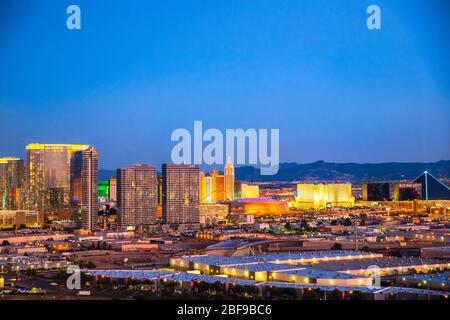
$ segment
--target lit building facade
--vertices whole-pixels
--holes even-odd
[[[44,213],[36,211],[20,210],[0,210],[0,229],[13,228],[18,228],[21,226],[25,226],[28,228],[33,228],[42,227],[44,224]]]
[[[350,207],[354,205],[355,200],[352,194],[352,184],[326,184],[320,183],[318,184],[297,184],[297,190],[295,206],[300,209],[318,209],[330,207]]]
[[[198,224],[200,220],[199,203],[200,203],[199,196],[199,167],[196,165],[172,164],[163,164],[162,168],[163,182],[163,193],[162,214],[163,222],[171,224],[176,223],[183,224],[187,223]]]
[[[108,182],[108,199],[115,202],[117,199],[117,179],[113,177],[109,177]]]
[[[217,175],[215,178],[215,191],[216,189],[215,198],[215,202],[221,202],[225,200],[225,177],[222,175]]]
[[[125,229],[129,228],[134,229],[138,229],[156,222],[157,190],[157,182],[156,169],[152,166],[144,164],[139,164],[125,168],[117,169],[117,202],[118,216],[121,228]]]
[[[98,189],[97,193],[99,198],[100,199],[104,200],[109,199],[109,181],[107,180],[99,180],[98,183]]]
[[[210,184],[211,194],[210,192],[211,198],[211,203],[216,203],[218,198],[217,182],[217,178],[219,175],[219,171],[216,169],[214,169],[210,171],[209,175],[211,179]]]
[[[233,163],[232,163],[230,158],[229,158],[226,163],[224,171],[225,187],[225,200],[229,201],[230,200],[234,200],[234,190],[235,176]]]
[[[212,178],[210,177],[205,177],[205,199],[204,203],[212,203]]]
[[[288,214],[289,210],[288,202],[283,201],[279,201],[269,198],[261,197],[263,198],[254,198],[238,199],[230,202],[230,212],[233,213],[262,216],[265,215],[277,215]]]
[[[229,210],[229,206],[225,204],[206,204],[204,203],[199,205],[200,211],[200,223],[203,224],[217,224],[220,222],[226,222],[226,219],[228,215]]]
[[[418,200],[422,199],[422,184],[420,183],[400,182],[394,184],[394,201],[405,201]]]
[[[244,199],[255,198],[259,198],[259,186],[257,185],[253,185],[241,184],[241,198]]]
[[[54,214],[64,211],[70,211],[70,200],[78,201],[77,197],[81,196],[81,176],[71,178],[72,168],[72,161],[74,152],[87,150],[90,145],[66,144],[30,144],[26,146],[26,177],[28,202],[27,206],[29,209],[42,211]]]
[[[97,228],[97,217],[99,209],[98,202],[98,154],[95,148],[91,147],[85,150],[75,152],[73,156],[74,167],[81,167],[80,178],[81,176],[81,220],[82,228],[88,230],[92,230]]]
[[[390,184],[388,183],[363,183],[362,188],[362,192],[363,200],[366,201],[390,201],[391,197],[390,196]]]
[[[17,209],[20,205],[19,203],[21,188],[23,184],[24,170],[24,164],[22,159],[9,157],[9,158],[4,157],[0,159],[0,209]]]
[[[205,203],[207,198],[206,189],[206,180],[205,173],[202,171],[200,171],[199,174],[199,199],[200,203]]]

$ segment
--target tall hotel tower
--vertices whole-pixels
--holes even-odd
[[[234,181],[235,183],[234,168],[232,161],[231,163],[231,158],[228,158],[224,171],[225,183],[225,200],[234,200]]]
[[[178,223],[182,224],[187,223],[200,223],[199,202],[199,167],[196,165],[174,164],[163,164],[162,168],[163,182],[163,191],[162,218],[165,223]]]
[[[97,193],[98,179],[98,154],[95,148],[91,147],[85,150],[74,152],[73,158],[72,169],[73,178],[81,181],[81,216],[82,228],[88,230],[96,229],[97,225],[98,203]]]
[[[117,169],[117,205],[121,229],[141,229],[145,226],[156,222],[157,190],[158,186],[156,173],[156,169],[152,166],[144,164],[138,164],[125,168]],[[198,181],[198,172],[197,179]]]
[[[81,181],[72,181],[71,169],[73,156],[73,153],[89,149],[89,145],[67,144],[38,144],[34,143],[26,146],[26,164],[28,203],[27,207],[33,210],[37,210],[56,214],[61,211],[66,211],[70,210],[70,200],[77,200],[77,198],[73,198],[71,194],[81,195]]]
[[[199,196],[200,194],[199,202],[202,203],[206,203],[207,197],[206,180],[205,173],[202,171],[200,171],[199,174]]]
[[[0,157],[0,210],[5,209],[18,209],[19,203],[19,190],[22,185],[24,166],[23,160],[16,158],[10,158]]]

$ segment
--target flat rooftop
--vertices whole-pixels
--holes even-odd
[[[398,287],[389,287],[383,288],[377,287],[355,286],[318,285],[316,284],[306,284],[283,282],[270,282],[240,279],[216,276],[192,274],[183,272],[172,272],[160,270],[83,270],[83,273],[93,276],[97,275],[114,278],[124,278],[147,279],[151,280],[160,279],[166,279],[172,281],[181,281],[185,282],[194,281],[202,281],[208,283],[214,283],[218,282],[224,284],[228,283],[231,285],[235,284],[245,286],[262,286],[301,289],[320,289],[324,291],[332,291],[337,290],[349,292],[350,291],[357,291],[365,293],[381,293],[385,294],[406,293],[443,296],[448,294],[445,292],[432,290]]]
[[[250,272],[272,271],[290,270],[299,269],[304,269],[304,267],[295,265],[282,264],[268,263],[257,263],[255,264],[240,264],[234,265],[229,268],[231,268],[249,271]]]
[[[439,260],[433,259],[410,257],[400,258],[384,257],[382,258],[341,261],[323,262],[314,265],[314,268],[323,270],[336,271],[355,270],[362,269],[366,269],[371,266],[377,266],[380,268],[395,268],[402,267],[406,268],[410,266],[421,266],[437,264],[445,264],[445,262]]]
[[[237,256],[233,257],[208,255],[190,256],[185,256],[181,257],[184,261],[218,266],[235,265],[258,263],[289,263],[290,261],[295,262],[302,259],[307,260],[315,259],[319,260],[328,259],[333,260],[341,258],[344,259],[354,258],[359,259],[370,259],[371,256],[376,256],[376,254],[367,253],[363,252],[346,250],[332,250],[328,251],[316,251],[306,252],[286,253],[266,254],[250,256]],[[305,261],[307,264],[309,261]]]
[[[430,274],[420,274],[404,276],[403,278],[410,279],[414,279],[420,281],[437,282],[446,284],[450,284],[450,271],[446,271],[446,272]]]
[[[303,277],[317,279],[353,279],[362,278],[360,277],[345,273],[332,271],[322,270],[311,268],[307,268],[303,269],[293,270],[284,271],[281,273],[290,275]]]

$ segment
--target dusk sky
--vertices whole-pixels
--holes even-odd
[[[450,1],[446,0],[290,0],[166,0],[162,1],[60,0],[23,1],[19,0],[1,0],[0,8],[0,156],[25,156],[25,144],[33,142],[50,143],[86,143],[99,148],[100,168],[111,169],[136,163],[161,164],[170,160],[172,130],[179,128],[193,129],[193,120],[202,120],[204,128],[280,128],[280,161],[305,163],[320,160],[339,162],[437,161],[450,159]],[[82,30],[69,31],[66,27],[66,9],[72,3],[81,7]],[[382,11],[382,30],[367,30],[366,10],[369,4],[378,4]]]

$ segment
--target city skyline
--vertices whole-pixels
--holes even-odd
[[[264,1],[258,6],[242,3],[188,4],[173,0],[166,4],[130,3],[127,7],[100,1],[93,2],[80,1],[83,23],[80,31],[68,31],[65,26],[66,4],[43,1],[37,5],[15,0],[3,14],[17,19],[1,19],[9,33],[4,33],[4,49],[0,53],[0,116],[4,120],[0,133],[9,138],[0,140],[0,155],[24,158],[23,146],[34,141],[50,143],[85,143],[95,146],[101,155],[99,169],[112,169],[139,163],[150,163],[159,166],[170,161],[170,133],[177,128],[190,128],[193,121],[202,120],[205,126],[219,128],[280,128],[280,161],[306,163],[321,160],[336,162],[376,163],[392,161],[407,162],[429,162],[450,159],[448,118],[450,85],[448,57],[449,4],[445,1],[400,1],[377,1],[382,10],[382,30],[372,31],[365,27],[367,2],[350,1],[343,7],[339,1],[289,2],[277,6],[273,1]],[[89,114],[83,121],[77,121],[82,114]],[[34,52],[33,58],[24,52]]]
[[[297,161],[280,161],[280,165],[287,165],[291,164],[306,165],[321,162],[333,164],[340,164],[344,165],[353,164],[360,165],[399,164],[403,163],[412,164],[436,164],[443,161],[450,161],[450,159],[439,159],[431,161],[393,161],[367,162],[347,161],[341,162],[329,161],[321,159],[315,159],[307,162]],[[2,154],[0,149],[0,158],[7,159],[15,159],[25,161],[27,157],[26,152],[26,147],[29,145],[53,145],[57,146],[66,145],[82,145],[86,146],[90,144],[86,143],[73,143],[69,141],[68,143],[48,142],[43,143],[41,142],[34,142],[24,145],[22,154],[17,154],[13,155],[9,154]],[[99,165],[99,171],[114,171],[119,168],[135,165],[143,165],[148,164],[156,167],[161,168],[165,164],[172,163],[169,156],[167,161],[164,161],[160,163],[156,163],[144,160],[142,161],[135,161],[131,160],[125,161],[125,165],[114,167],[102,167]],[[199,165],[200,170],[206,171],[213,170],[219,170],[219,172],[224,173],[226,164],[219,163],[214,165],[202,164]],[[261,165],[243,164],[241,165],[235,164],[231,161],[232,165],[237,168],[242,167],[250,167],[259,168]],[[156,172],[161,173],[159,168]],[[98,146],[92,145],[97,149]],[[228,158],[227,162],[231,160]]]
[[[343,301],[329,305],[330,315],[364,301],[393,301],[398,310],[417,313],[414,307],[397,308],[405,300],[437,301],[427,311],[449,304],[450,289],[450,0],[196,0],[134,1],[112,0],[1,0],[0,9],[0,303],[18,303],[34,300],[53,309],[63,301],[62,312],[46,312],[61,317],[71,304],[84,316],[111,313],[128,317],[140,308],[152,312],[154,306],[168,318],[274,318],[289,317],[309,306],[317,313],[316,301]],[[101,307],[85,308],[80,304],[102,301]]]

